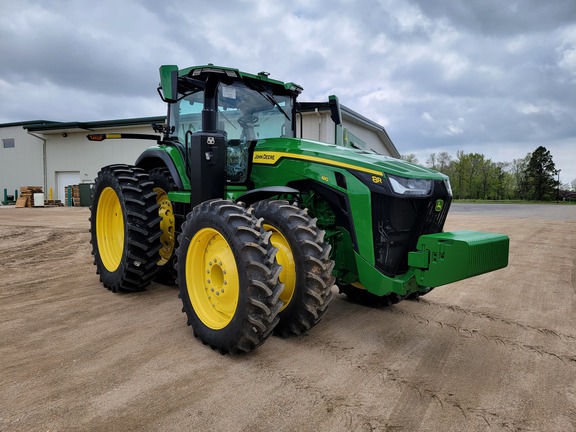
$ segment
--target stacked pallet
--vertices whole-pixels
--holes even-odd
[[[62,200],[45,200],[45,207],[61,207],[65,205],[60,201]]]
[[[34,193],[43,193],[43,188],[40,186],[22,186],[20,189],[20,196],[17,201],[16,207],[34,207]],[[40,203],[40,205],[44,205],[44,203]]]

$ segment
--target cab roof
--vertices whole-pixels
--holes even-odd
[[[206,77],[211,74],[223,74],[230,78],[237,78],[260,81],[268,84],[281,86],[286,90],[299,94],[304,90],[301,86],[292,82],[284,82],[269,78],[269,72],[260,72],[257,74],[246,73],[234,68],[225,67],[209,64],[207,65],[194,66],[182,69],[179,69],[179,76],[182,77],[187,76],[191,78],[201,79]]]

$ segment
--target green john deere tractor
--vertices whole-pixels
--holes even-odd
[[[188,322],[198,339],[223,353],[247,352],[262,344],[273,331],[283,336],[299,335],[317,324],[327,311],[335,283],[349,298],[374,304],[391,303],[428,293],[432,288],[507,266],[509,238],[505,235],[468,231],[442,232],[452,198],[449,179],[443,174],[393,158],[348,147],[295,138],[300,106],[296,100],[302,87],[270,79],[266,73],[248,74],[235,69],[209,65],[179,69],[175,66],[161,66],[159,94],[168,105],[167,124],[154,126],[158,135],[112,134],[92,134],[87,137],[95,142],[113,138],[155,139],[156,143],[143,152],[133,165],[111,165],[101,169],[95,182],[91,212],[91,241],[95,264],[102,283],[112,291],[139,291],[155,280],[176,281]],[[340,124],[339,103],[330,97],[331,117]]]

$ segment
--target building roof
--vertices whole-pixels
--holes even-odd
[[[37,120],[21,122],[0,124],[0,128],[6,127],[21,126],[29,132],[39,132],[44,134],[91,131],[101,129],[150,125],[153,123],[164,123],[166,120],[166,116],[157,116],[153,117],[147,117],[123,119],[83,122],[59,122],[43,120]],[[384,127],[341,104],[342,116],[346,121],[357,124],[375,132],[394,157],[400,157],[400,154],[387,133]],[[313,112],[317,109],[320,111],[330,111],[329,102],[300,102],[300,110],[303,112]]]
[[[0,128],[15,127],[20,126],[26,128],[27,126],[38,125],[45,125],[57,123],[59,122],[57,122],[45,120],[32,120],[28,121],[14,122],[0,124]]]

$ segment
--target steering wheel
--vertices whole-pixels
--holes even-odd
[[[259,119],[258,118],[257,116],[253,115],[247,115],[242,117],[241,117],[237,120],[239,124],[243,127],[251,126],[257,123]]]

